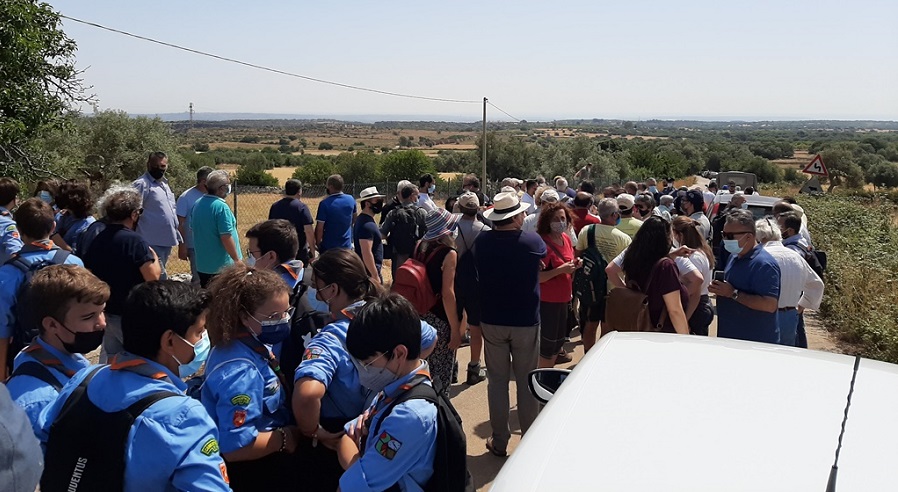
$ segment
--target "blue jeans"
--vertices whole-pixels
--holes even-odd
[[[171,246],[167,246],[149,245],[156,253],[158,257],[160,265],[161,271],[161,275],[160,279],[163,280],[167,279],[167,274],[165,266],[171,253],[172,248]]]
[[[191,275],[191,284],[198,286],[200,285],[200,281],[196,266],[195,248],[188,248],[188,260],[190,265]]]
[[[777,311],[777,319],[780,330],[780,344],[794,347],[796,344],[797,331],[799,318],[797,309],[792,308],[787,310],[781,310]]]

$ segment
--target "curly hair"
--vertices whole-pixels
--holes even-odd
[[[58,191],[55,197],[57,207],[61,209],[66,209],[74,217],[78,219],[83,219],[89,216],[93,210],[94,206],[94,201],[91,192],[87,183],[74,180],[66,180],[59,186]]]
[[[552,233],[551,227],[551,223],[554,219],[557,211],[561,210],[564,211],[565,219],[568,225],[572,224],[573,218],[569,208],[566,205],[559,202],[560,203],[552,203],[544,205],[540,212],[536,228],[536,232],[541,235],[546,235]]]
[[[240,316],[241,312],[253,312],[272,298],[281,294],[290,295],[290,288],[278,274],[270,270],[258,270],[239,263],[224,270],[211,281],[208,292],[213,296],[206,324],[211,343],[216,346],[229,343],[233,339],[242,322]]]

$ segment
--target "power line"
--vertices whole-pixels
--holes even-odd
[[[135,34],[60,14],[60,17],[76,22],[108,31],[192,53],[261,70],[311,81],[350,89],[398,97],[441,102],[471,104],[481,104],[482,100],[467,100],[431,97],[407,94],[368,88],[326,80],[285,71],[238,60],[186,47]]]
[[[490,101],[488,99],[487,104],[488,104],[494,108],[505,114],[507,116],[518,122],[522,121],[522,120],[513,116],[507,112],[497,106]]]

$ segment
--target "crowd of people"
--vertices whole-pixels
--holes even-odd
[[[176,199],[165,178],[168,162],[164,153],[148,157],[147,172],[129,186],[111,186],[95,204],[86,183],[38,183],[32,198],[19,202],[19,184],[0,177],[0,376],[7,381],[0,398],[11,398],[25,414],[7,417],[25,421],[41,447],[15,443],[22,462],[46,462],[42,477],[22,464],[8,472],[24,481],[40,479],[42,489],[165,490],[288,490],[301,481],[308,490],[422,490],[441,474],[442,406],[460,377],[455,353],[467,344],[472,356],[460,378],[470,386],[487,380],[490,433],[486,446],[492,455],[506,457],[511,436],[509,383],[515,379],[520,430],[525,434],[540,411],[526,384],[530,370],[572,361],[564,346],[577,329],[588,352],[606,330],[607,296],[617,288],[645,294],[652,328],[658,331],[706,337],[716,315],[718,336],[806,347],[802,312],[819,307],[824,289],[803,211],[789,198],[775,204],[772,215],[758,219],[747,208],[746,193],[731,183],[720,192],[733,195],[712,223],[706,213],[718,195],[717,186],[677,188],[672,178],[595,189],[588,165],[576,172],[577,190],[564,177],[502,180],[500,191],[490,198],[474,174],[464,175],[461,190],[440,207],[433,198],[435,178],[428,174],[389,191],[368,187],[356,197],[345,194],[339,174],[326,179],[327,193],[313,217],[298,180],[286,181],[283,198],[271,205],[269,218],[246,231],[244,252],[234,216],[225,199],[232,190],[229,173],[205,167],[196,171],[196,184]],[[191,282],[168,280],[165,264],[176,246],[178,257],[190,262]],[[84,355],[100,348],[99,364],[91,364]],[[390,261],[391,277],[384,278],[385,261]]]

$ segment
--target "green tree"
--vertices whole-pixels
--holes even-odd
[[[336,172],[336,168],[333,162],[328,159],[320,157],[314,157],[295,169],[292,177],[301,181],[301,182],[316,185],[323,185],[326,181],[328,177]]]
[[[258,186],[277,187],[279,184],[277,179],[266,171],[264,167],[262,167],[257,164],[247,164],[239,167],[236,176],[237,184],[241,185]]]
[[[337,156],[335,160],[336,172],[343,177],[345,182],[350,183],[354,182],[363,183],[368,183],[376,181],[380,173],[381,161],[380,156],[369,153],[357,153],[345,152]]]
[[[92,102],[93,98],[84,94],[84,87],[75,66],[76,45],[60,28],[60,16],[50,5],[32,0],[4,0],[0,5],[0,174],[23,179],[50,174],[50,169],[43,165],[32,147],[34,140],[64,123],[64,113],[76,102]]]
[[[855,161],[853,153],[845,146],[831,146],[821,152],[821,156],[826,167],[829,173],[828,179],[829,183],[828,192],[830,192],[837,186],[847,186],[853,188],[861,187],[864,182],[863,170]],[[826,177],[821,181],[827,181]]]
[[[331,150],[333,149],[333,145],[327,142],[321,142],[318,146],[319,151],[320,150]]]
[[[418,150],[409,150],[407,151],[390,152],[382,157],[382,168],[381,166],[382,179],[386,181],[397,181],[405,179],[414,181],[423,174],[435,172],[433,162],[422,152]]]

